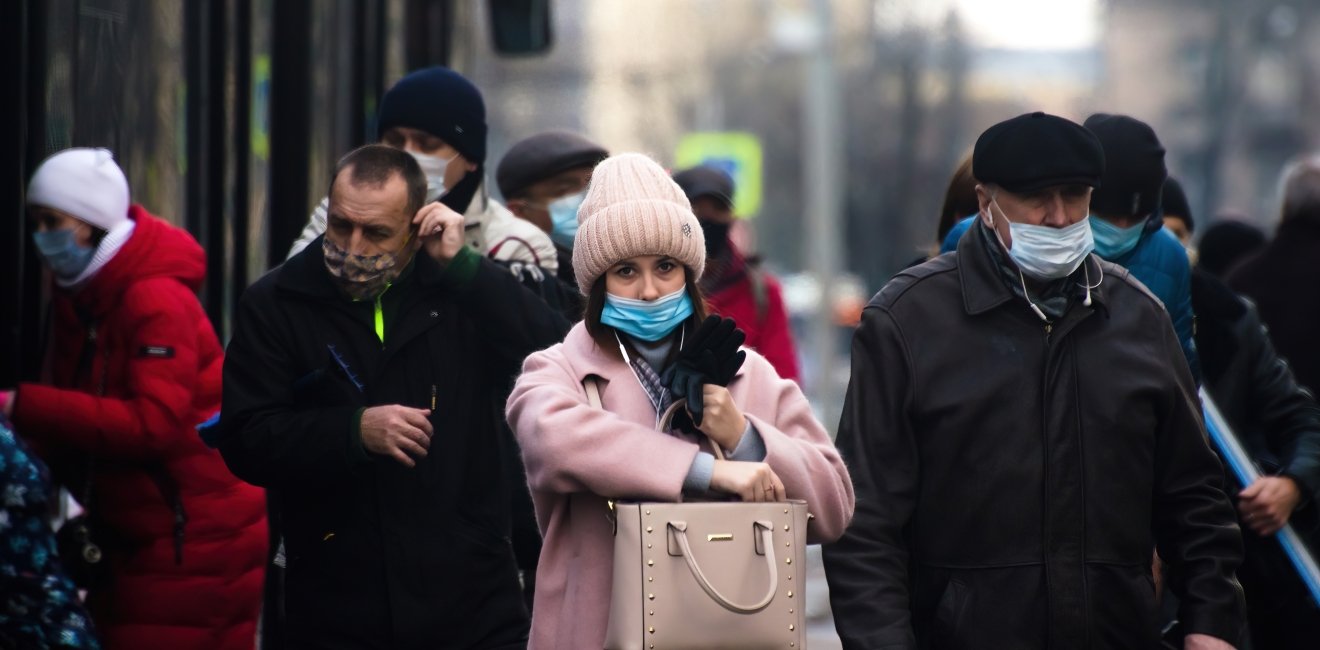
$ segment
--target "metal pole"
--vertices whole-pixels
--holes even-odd
[[[817,372],[810,390],[821,416],[832,432],[837,423],[838,389],[835,382],[836,330],[833,320],[831,290],[841,267],[840,226],[839,210],[842,187],[841,179],[839,89],[834,58],[834,33],[830,0],[813,0],[816,41],[812,49],[807,82],[804,87],[804,185],[807,213],[803,222],[805,226],[804,239],[808,246],[808,268],[820,287],[821,304],[811,322],[808,353],[814,360]]]
[[[1255,482],[1261,475],[1255,464],[1206,390],[1201,387],[1200,394],[1204,412],[1206,428],[1210,438],[1244,488]],[[1289,523],[1276,533],[1276,538],[1310,593],[1314,603],[1320,603],[1320,568],[1302,540]]]

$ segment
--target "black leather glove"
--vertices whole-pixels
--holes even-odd
[[[683,347],[662,379],[675,398],[686,398],[688,411],[695,426],[701,426],[703,411],[702,389],[705,384],[728,386],[746,358],[746,354],[739,349],[745,340],[745,333],[737,328],[733,320],[711,315],[702,322],[685,342]]]

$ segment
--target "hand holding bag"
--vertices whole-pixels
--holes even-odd
[[[613,585],[605,648],[609,650],[667,650],[781,648],[805,648],[804,609],[806,529],[809,517],[805,501],[793,500],[781,502],[619,503],[612,505],[615,524]],[[593,377],[584,382],[591,405],[601,409],[598,384]],[[662,417],[662,431],[683,403],[680,399]],[[717,445],[713,445],[717,458],[722,455]]]

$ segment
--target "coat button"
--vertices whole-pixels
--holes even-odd
[[[438,318],[439,314],[438,310],[433,310],[431,311],[430,312],[430,317],[434,318]]]

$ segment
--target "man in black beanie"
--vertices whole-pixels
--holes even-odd
[[[1070,120],[1035,112],[993,125],[978,138],[972,157],[980,215],[952,252],[898,273],[867,306],[853,340],[852,373],[836,442],[852,474],[857,506],[845,536],[823,549],[832,611],[844,648],[977,648],[1126,650],[1159,647],[1160,635],[1150,562],[1156,545],[1175,573],[1170,589],[1181,598],[1186,650],[1230,650],[1243,633],[1243,601],[1234,574],[1242,553],[1237,521],[1223,490],[1223,470],[1204,438],[1195,386],[1161,303],[1125,270],[1093,255],[1087,207],[1107,165],[1097,136]]]
[[[526,270],[539,282],[543,271],[552,275],[558,271],[558,261],[553,244],[545,233],[513,215],[507,208],[489,197],[484,184],[487,132],[484,102],[480,92],[470,81],[451,69],[437,66],[414,71],[402,78],[383,95],[380,106],[377,131],[381,143],[410,152],[419,163],[428,179],[427,202],[437,200],[464,216],[468,244],[481,254],[510,266],[520,277]],[[310,216],[308,224],[290,250],[289,257],[295,255],[325,231],[328,199],[322,201]]]
[[[1188,200],[1180,182],[1172,176],[1168,176],[1164,184],[1161,197],[1161,211],[1164,225],[1188,250],[1189,257],[1194,257],[1191,239],[1195,229],[1195,225]],[[1196,264],[1194,258],[1191,263]]]
[[[1162,301],[1172,321],[1193,376],[1200,382],[1200,368],[1193,337],[1194,316],[1191,304],[1190,267],[1185,249],[1175,237],[1164,230],[1161,215],[1161,192],[1167,176],[1164,160],[1165,150],[1152,128],[1145,123],[1125,115],[1093,114],[1083,125],[1095,134],[1104,149],[1107,165],[1099,187],[1092,193],[1090,222],[1095,242],[1095,253],[1104,259],[1124,267]]]

